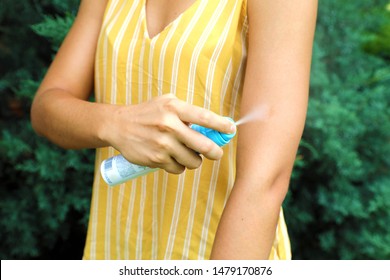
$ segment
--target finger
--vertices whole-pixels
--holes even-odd
[[[186,125],[182,123],[183,124],[178,124],[177,128],[175,132],[177,139],[187,147],[196,152],[203,155],[207,158],[212,160],[216,160],[220,159],[223,155],[223,151],[221,147],[205,136],[200,133],[195,131]]]
[[[195,169],[199,167],[202,162],[202,158],[194,151],[183,144],[177,137],[178,136],[172,137],[169,132],[161,135],[155,142],[157,148],[154,154],[155,161],[175,166],[176,165],[171,163],[172,159],[177,163],[181,165],[190,169]],[[189,127],[184,126],[185,129]]]
[[[175,159],[165,152],[163,153],[156,151],[153,155],[149,157],[150,163],[148,166],[152,168],[158,168],[163,169],[169,173],[178,174],[184,172],[185,168],[182,164],[178,163]]]
[[[170,162],[165,164],[165,165],[159,168],[163,169],[169,173],[176,174],[180,174],[184,172],[185,170],[185,166],[182,165],[177,162],[172,158]]]
[[[194,169],[198,168],[201,164],[202,162],[202,158],[193,150],[187,147],[182,144],[178,144],[175,148],[173,153],[172,156],[178,163],[184,166],[189,169]]]
[[[181,143],[177,138],[172,136],[171,133],[160,133],[157,138],[156,136],[153,144],[154,148],[152,149],[155,151],[150,154],[149,159],[153,166],[164,169],[168,172],[178,174],[184,171],[185,168],[194,169],[199,167],[202,161],[202,159],[198,154]]]
[[[176,113],[182,122],[197,124],[202,126],[216,130],[221,132],[230,134],[235,133],[236,128],[234,124],[230,120],[211,111],[204,108],[192,105],[178,99],[171,98],[166,104],[167,109]]]

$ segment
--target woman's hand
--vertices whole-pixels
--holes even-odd
[[[202,161],[201,154],[210,159],[217,160],[223,156],[223,150],[211,140],[190,128],[189,124],[194,123],[226,133],[231,133],[235,132],[235,126],[227,119],[203,108],[191,105],[178,99],[173,94],[168,94],[156,98],[148,102],[137,105],[123,106],[118,106],[111,117],[105,123],[102,138],[121,153],[127,159],[133,163],[154,168],[161,168],[171,173],[179,174],[187,168],[192,169],[198,168]]]

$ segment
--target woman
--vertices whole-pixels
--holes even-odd
[[[289,241],[281,209],[287,191],[297,149],[304,125],[307,105],[312,43],[315,26],[317,1],[247,0],[83,0],[74,23],[44,79],[34,99],[32,110],[32,123],[35,130],[60,146],[71,149],[97,148],[92,203],[84,259],[290,259]],[[99,165],[105,159],[118,153],[123,154],[129,161],[137,164],[162,169],[113,188],[108,187],[100,176]],[[210,140],[190,129],[187,124],[194,123],[232,134],[237,128],[222,116],[229,116],[236,119],[262,107],[267,109],[267,118],[240,126],[236,139],[223,150]],[[87,101],[94,85],[96,102]]]

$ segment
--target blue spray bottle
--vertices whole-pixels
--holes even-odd
[[[158,168],[151,168],[134,164],[129,162],[122,155],[118,155],[102,161],[100,169],[102,177],[106,183],[110,186],[114,186],[135,178],[146,174],[158,170]],[[193,124],[189,127],[207,137],[213,141],[219,146],[221,147],[229,143],[236,133],[228,134],[222,133],[212,129],[203,127],[199,125]],[[227,117],[230,121],[234,123],[233,119]]]

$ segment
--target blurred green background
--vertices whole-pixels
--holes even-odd
[[[299,150],[289,192],[284,205],[285,213],[291,237],[294,259],[390,259],[390,20],[390,0],[320,0],[318,22],[314,47],[311,83],[311,95],[306,126]],[[41,0],[29,0],[21,1],[1,0],[0,5],[0,253],[1,259],[81,259],[89,212],[93,168],[94,150],[68,151],[60,149],[34,134],[30,123],[29,114],[32,98],[48,66],[72,22],[77,11],[79,1]]]

